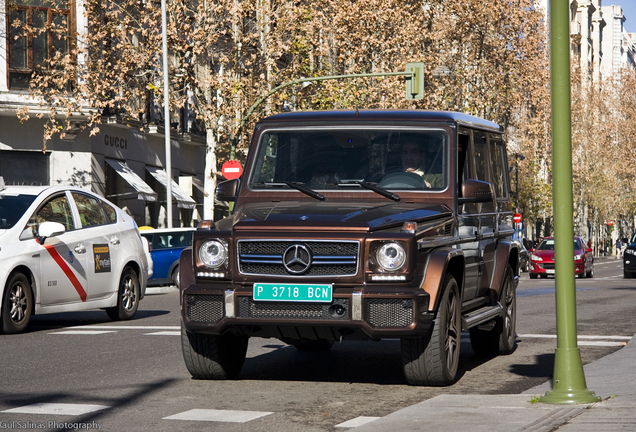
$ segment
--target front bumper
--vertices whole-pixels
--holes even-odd
[[[555,266],[554,262],[534,262],[530,261],[530,273],[534,274],[543,275],[555,275]]]
[[[531,262],[530,267],[530,273],[534,274],[543,275],[555,275],[555,266],[554,262]],[[584,262],[575,262],[575,275],[579,275],[586,272]]]
[[[200,333],[221,334],[230,331],[250,336],[271,337],[282,339],[377,339],[391,337],[421,337],[427,334],[432,325],[434,314],[428,310],[430,296],[421,289],[406,288],[402,289],[373,287],[373,289],[349,287],[334,287],[333,301],[328,303],[278,302],[260,302],[252,300],[252,285],[235,285],[229,283],[204,285],[191,284],[181,292],[182,316],[183,324],[188,331]]]

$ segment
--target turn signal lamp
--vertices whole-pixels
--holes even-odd
[[[402,228],[401,227],[401,232],[404,232],[414,234],[416,230],[417,226],[417,223],[412,221],[407,221],[409,222],[404,222]]]

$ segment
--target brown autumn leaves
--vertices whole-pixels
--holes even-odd
[[[530,0],[361,0],[217,0],[167,0],[171,101],[176,123],[178,108],[187,103],[197,113],[200,131],[207,131],[208,149],[219,163],[228,157],[230,142],[243,115],[257,98],[289,80],[311,76],[402,71],[408,61],[422,61],[426,65],[425,98],[417,102],[404,99],[404,77],[371,78],[314,83],[308,87],[292,86],[272,96],[258,108],[245,127],[239,148],[244,151],[251,125],[262,116],[281,111],[284,102],[296,109],[363,108],[415,108],[464,111],[505,125],[511,154],[522,153],[526,158],[519,162],[519,207],[528,221],[551,214],[550,186],[551,152],[549,104],[549,50],[543,12]],[[56,133],[64,134],[71,114],[84,113],[84,127],[99,128],[102,113],[115,113],[146,123],[159,120],[152,108],[162,104],[161,36],[161,3],[156,0],[85,0],[86,13],[70,25],[74,35],[69,52],[51,55],[45,73],[33,74],[30,90],[48,117],[45,141]],[[591,91],[582,83],[573,82],[573,147],[575,178],[575,198],[600,218],[615,217],[612,212],[632,213],[636,199],[632,194],[636,125],[634,92],[616,88]],[[633,76],[619,86],[635,85]],[[24,32],[39,31],[22,25]],[[18,114],[28,118],[26,109]]]

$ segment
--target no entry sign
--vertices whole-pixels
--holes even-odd
[[[222,174],[225,178],[229,180],[238,178],[242,175],[243,169],[239,161],[235,160],[229,160],[222,165]]]
[[[521,214],[517,213],[516,212],[513,216],[513,222],[515,223],[517,223],[521,222],[522,218]]]

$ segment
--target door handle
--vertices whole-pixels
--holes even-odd
[[[80,244],[78,244],[74,249],[75,252],[79,254],[82,254],[86,252],[86,249],[84,245]]]
[[[119,238],[117,237],[113,237],[110,239],[110,243],[114,245],[118,245],[120,242]]]

